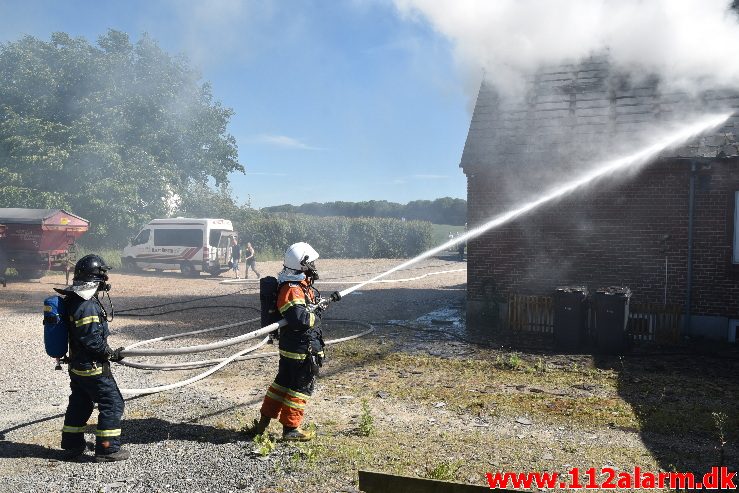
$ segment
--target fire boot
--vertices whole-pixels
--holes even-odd
[[[283,426],[283,432],[282,441],[294,441],[305,442],[309,441],[313,439],[315,435],[313,432],[302,430],[299,428],[294,428]]]
[[[83,442],[83,443],[70,448],[64,448],[62,451],[62,456],[64,460],[73,460],[83,455],[86,450],[94,450],[95,443],[91,442]]]
[[[112,453],[106,454],[95,454],[95,462],[111,462],[122,461],[127,460],[130,456],[129,451],[121,448],[117,451]]]
[[[73,460],[84,454],[85,450],[94,450],[95,445],[93,442],[85,441],[83,432],[71,432],[67,431],[62,433],[61,447],[62,449],[62,457],[66,460]]]
[[[258,422],[254,419],[254,425],[251,429],[246,432],[248,436],[253,437],[263,434],[267,429],[270,423],[271,418],[262,414]]]

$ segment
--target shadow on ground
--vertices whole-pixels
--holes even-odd
[[[703,474],[715,466],[726,466],[735,472],[739,465],[736,443],[739,438],[739,410],[736,405],[736,397],[739,393],[739,384],[736,377],[739,373],[739,352],[716,344],[675,350],[652,350],[628,354],[622,357],[594,355],[594,364],[598,368],[618,371],[618,392],[620,397],[630,404],[638,420],[641,439],[663,469]]]
[[[188,422],[172,422],[157,418],[127,419],[122,420],[122,437],[124,443],[149,444],[174,440],[212,443],[217,444],[229,443],[245,439],[245,434],[235,430]],[[40,445],[2,440],[0,444],[0,458],[32,458],[65,460],[70,459],[65,451]]]
[[[739,409],[735,401],[739,393],[739,349],[724,344],[689,341],[675,347],[636,346],[622,355],[604,355],[592,351],[583,353],[581,357],[591,360],[594,368],[613,371],[617,374],[617,395],[631,406],[637,421],[637,427],[619,426],[618,419],[601,425],[637,434],[663,471],[693,472],[698,479],[712,467],[725,466],[731,471],[739,470]],[[544,357],[561,357],[561,353],[553,352],[554,339],[550,334],[514,334],[506,330],[487,330],[487,338],[477,329],[471,333],[477,339],[483,338],[486,344]]]

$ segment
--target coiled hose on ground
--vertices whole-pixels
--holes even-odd
[[[135,349],[141,346],[152,343],[170,339],[231,328],[243,325],[258,320],[254,319],[238,322],[210,328],[140,341],[124,348],[121,353],[123,357],[142,356],[163,356],[199,353],[224,348],[264,336],[277,329],[286,325],[285,319],[251,332],[212,343],[174,348],[157,349],[153,348]],[[269,341],[267,336],[262,341],[225,358],[178,363],[164,364],[141,363],[129,362],[124,360],[119,363],[133,368],[163,370],[188,369],[201,368],[206,366],[215,365],[207,370],[188,379],[170,384],[138,389],[121,389],[121,393],[125,395],[139,395],[156,393],[189,385],[208,377],[232,362],[241,359],[251,359],[272,356],[278,352],[264,353],[247,357],[245,355],[262,347]],[[369,280],[355,285],[338,293],[343,297],[370,283],[379,282],[380,278],[398,270],[402,266],[398,266]],[[351,322],[366,325],[367,330],[355,335],[336,340],[327,341],[327,344],[334,344],[364,336],[375,329],[372,325],[355,321]],[[385,282],[406,282],[423,278],[428,276],[461,271],[466,269],[457,269],[453,270],[424,274],[413,278],[384,281]],[[406,267],[429,256],[425,254],[401,265]]]

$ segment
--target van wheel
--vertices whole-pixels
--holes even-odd
[[[183,262],[180,266],[180,270],[183,275],[187,277],[197,277],[199,276],[199,272],[195,269],[192,263],[188,262]]]
[[[135,272],[139,270],[139,269],[136,263],[132,257],[126,257],[121,259],[122,267],[125,272]]]

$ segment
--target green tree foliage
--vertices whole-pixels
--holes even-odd
[[[317,216],[380,217],[414,220],[427,221],[437,224],[463,225],[467,222],[466,215],[466,201],[462,199],[456,199],[445,197],[433,201],[425,200],[412,201],[404,205],[383,200],[379,201],[351,202],[307,203],[299,206],[281,205],[262,209],[269,212],[284,212],[299,213]]]
[[[251,241],[257,250],[280,256],[288,245],[300,241],[308,241],[323,257],[340,258],[406,258],[415,256],[431,247],[432,239],[431,223],[416,221],[405,221],[389,218],[367,218],[319,217],[300,214],[263,212],[245,208],[241,208],[232,218],[235,230],[241,235],[243,241]]]
[[[169,214],[177,197],[185,197],[183,206],[194,210],[199,196],[192,196],[193,191],[208,189],[207,183],[214,183],[219,190],[212,194],[219,199],[218,205],[228,208],[228,201],[223,192],[230,172],[244,170],[238,162],[235,139],[225,131],[232,112],[213,99],[210,87],[184,59],[169,55],[146,35],[133,45],[125,33],[111,30],[94,45],[81,38],[72,38],[64,33],[54,33],[48,42],[27,36],[17,41],[0,45],[0,207],[64,208],[91,221],[91,229],[86,238],[89,244],[120,245],[138,226],[154,217],[163,217]]]
[[[233,197],[233,193],[231,189],[226,183],[214,189],[206,184],[191,182],[188,186],[185,193],[176,201],[177,205],[172,215],[184,217],[199,217],[228,218],[237,217],[241,212]]]

